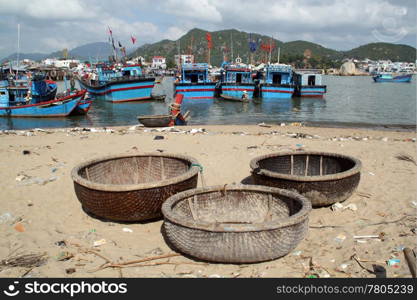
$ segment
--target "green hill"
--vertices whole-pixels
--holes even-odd
[[[271,54],[271,61],[276,63],[278,54],[277,50],[280,46],[280,62],[287,63],[293,63],[298,67],[305,67],[304,53],[308,49],[311,58],[308,61],[308,67],[326,68],[329,67],[339,67],[342,59],[347,57],[352,58],[363,59],[367,58],[374,59],[389,59],[393,61],[415,61],[416,57],[416,49],[409,46],[384,43],[377,43],[364,45],[349,51],[339,51],[327,48],[315,43],[304,41],[293,41],[285,43],[265,35],[251,33],[252,39],[268,45],[271,41],[275,46]],[[178,54],[178,47],[182,54],[194,54],[196,62],[207,62],[207,47],[206,34],[208,31],[196,28],[191,30],[176,41],[168,40],[163,40],[153,44],[147,44],[138,48],[129,55],[130,57],[143,56],[146,61],[151,61],[153,56],[158,55],[166,57],[169,64],[173,65],[174,55]],[[235,59],[239,55],[244,63],[250,62],[251,56],[249,49],[249,33],[232,29],[211,32],[213,47],[211,50],[211,64],[218,66],[222,63],[224,54],[230,59],[231,55],[231,41],[233,38],[233,55]],[[263,50],[259,47],[253,55],[253,62],[258,63],[267,62],[269,53]]]
[[[403,61],[412,62],[416,60],[416,48],[407,45],[384,43],[370,43],[351,50],[344,52],[344,56],[350,58],[363,59],[368,58],[372,60],[380,60],[389,59],[392,61]]]

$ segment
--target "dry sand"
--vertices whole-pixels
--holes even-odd
[[[147,132],[143,129],[113,128],[113,132],[85,132],[64,130],[0,133],[0,201],[0,260],[10,255],[47,252],[48,260],[44,265],[31,269],[23,267],[1,268],[0,277],[151,277],[304,277],[308,271],[311,256],[315,271],[321,276],[342,277],[376,277],[362,268],[351,256],[355,254],[362,261],[362,266],[371,270],[373,263],[385,267],[388,277],[411,277],[402,252],[395,253],[402,246],[415,248],[416,165],[412,162],[396,159],[397,154],[407,154],[416,159],[415,132],[376,131],[360,129],[316,128],[292,126],[273,126],[269,128],[257,126],[204,126],[206,133],[195,134]],[[343,205],[356,204],[357,210],[332,211],[329,207],[314,209],[310,216],[310,229],[307,236],[293,252],[282,258],[264,263],[240,265],[218,264],[203,264],[182,256],[169,258],[177,264],[124,268],[121,273],[118,269],[107,269],[95,272],[90,272],[105,262],[100,256],[82,251],[92,248],[94,242],[105,238],[105,244],[94,248],[100,253],[114,261],[125,261],[174,252],[166,244],[160,232],[162,220],[145,223],[125,224],[106,222],[93,218],[85,213],[76,197],[70,175],[71,169],[78,163],[90,158],[119,153],[151,152],[159,149],[173,153],[182,153],[195,157],[204,167],[204,177],[207,185],[238,183],[250,175],[249,161],[256,156],[268,153],[299,149],[336,152],[357,157],[363,162],[362,176],[358,189]],[[377,235],[384,233],[383,240],[368,239],[361,243],[355,242],[353,235]],[[396,267],[385,264],[391,258],[399,258],[402,262]],[[64,251],[75,256],[65,261],[56,260]],[[36,182],[36,178],[53,180],[46,183]],[[154,140],[155,134],[164,136],[164,140]],[[338,236],[345,236],[345,240],[341,242],[334,240]],[[65,269],[75,268],[75,273],[67,274]],[[66,240],[66,246],[55,243]],[[31,154],[24,155],[22,150],[28,150]],[[125,232],[122,228],[129,228],[133,232]],[[315,228],[329,225],[338,227]],[[177,128],[190,131],[190,127]],[[301,133],[296,138],[290,134]]]

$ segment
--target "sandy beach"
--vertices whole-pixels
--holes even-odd
[[[416,164],[411,161],[401,160],[395,157],[403,153],[416,160],[416,131],[384,131],[349,128],[317,128],[286,124],[286,126],[209,126],[175,127],[179,132],[161,132],[141,127],[122,127],[90,130],[74,129],[53,129],[0,132],[0,201],[0,259],[27,253],[46,253],[47,261],[39,267],[0,267],[0,277],[225,277],[306,277],[311,268],[322,277],[375,277],[373,265],[379,265],[386,269],[386,277],[411,277],[401,247],[416,248]],[[105,262],[103,256],[114,262],[119,262],[172,253],[160,233],[163,220],[127,224],[101,221],[86,214],[77,199],[70,174],[75,165],[88,159],[112,154],[163,151],[169,153],[182,153],[196,158],[203,167],[206,185],[219,185],[239,183],[250,175],[249,161],[259,155],[276,152],[302,149],[307,150],[334,152],[353,156],[361,160],[363,166],[358,190],[342,205],[355,204],[357,210],[348,209],[334,211],[329,207],[314,209],[310,215],[310,227],[307,237],[287,256],[269,262],[241,265],[204,263],[179,255],[161,261],[174,263],[120,269],[110,268],[93,272]],[[379,238],[353,239],[359,235],[377,235]],[[390,266],[386,263],[391,259],[400,259],[399,264]],[[93,243],[101,240],[103,245],[93,247]],[[156,135],[165,137],[155,140]]]

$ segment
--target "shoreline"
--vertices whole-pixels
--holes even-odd
[[[116,261],[125,261],[172,253],[173,249],[166,244],[161,234],[162,219],[139,223],[121,223],[101,220],[85,213],[74,192],[71,170],[79,163],[93,158],[122,153],[130,154],[150,152],[177,153],[194,157],[204,167],[204,180],[207,186],[242,183],[250,176],[249,160],[261,155],[283,151],[314,151],[338,153],[355,157],[362,162],[361,179],[356,191],[343,205],[355,204],[356,210],[346,209],[334,212],[330,207],[314,208],[310,214],[309,230],[305,239],[288,255],[268,262],[241,265],[211,263],[203,264],[183,255],[173,258],[176,265],[160,265],[123,269],[122,277],[170,277],[193,278],[222,277],[305,277],[309,270],[310,257],[320,271],[320,277],[375,277],[361,268],[351,255],[356,254],[367,268],[372,269],[372,261],[384,266],[388,277],[411,277],[399,247],[415,248],[416,175],[417,167],[413,162],[397,159],[398,155],[405,154],[417,161],[415,132],[295,126],[294,124],[285,126],[229,125],[180,126],[167,128],[146,128],[138,126],[124,126],[93,129],[67,128],[52,130],[40,129],[23,132],[0,132],[0,181],[2,206],[0,212],[0,261],[12,253],[46,253],[48,260],[41,266],[30,269],[24,267],[0,268],[0,277],[121,277],[117,269],[106,269],[91,273],[104,262],[102,258],[84,251],[90,249]],[[353,236],[382,235],[384,239],[365,239],[358,242]],[[389,266],[385,262],[394,257],[400,259],[398,266]],[[75,269],[72,274],[67,273],[67,269]],[[100,246],[94,246],[94,242],[100,242]],[[67,259],[61,259],[63,255],[69,255]]]
[[[344,129],[348,130],[353,129],[358,129],[375,131],[412,132],[417,132],[417,124],[388,124],[390,125],[383,124],[377,125],[366,123],[350,123],[342,122],[338,123],[324,122],[310,122],[284,121],[282,122],[272,123],[244,124],[191,124],[183,126],[174,126],[177,128],[202,127],[229,127],[233,126],[248,127],[261,127],[261,124],[271,127],[298,127],[311,128]],[[93,126],[81,127],[77,126],[61,127],[36,127],[21,129],[0,129],[0,134],[18,132],[43,130],[55,132],[60,132],[63,130],[68,130],[76,128],[97,129],[103,128],[116,129],[126,129],[135,126],[143,128],[147,128],[139,123],[132,123],[132,124],[108,126]]]

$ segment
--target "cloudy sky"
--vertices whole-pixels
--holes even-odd
[[[110,26],[116,38],[126,44],[130,43],[130,35],[133,34],[138,40],[138,44],[158,41],[165,38],[176,39],[194,27],[211,31],[234,28],[244,31],[271,35],[283,41],[306,40],[339,50],[347,50],[366,43],[379,41],[405,44],[416,46],[416,0],[223,0],[64,0],[0,0],[0,58],[17,51],[17,24],[21,25],[21,53],[35,52],[48,53],[65,48],[71,49],[77,46],[92,42],[107,41],[107,27]]]

